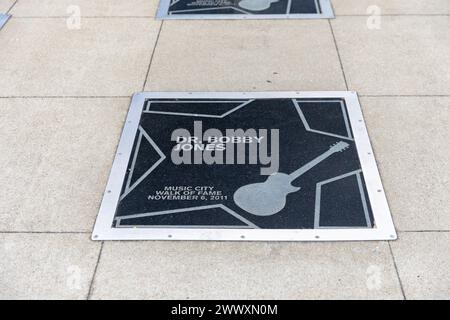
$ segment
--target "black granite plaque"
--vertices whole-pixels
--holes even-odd
[[[363,169],[353,126],[345,98],[321,97],[215,98],[164,98],[151,97],[141,100],[141,105],[135,106],[134,113],[138,112],[132,138],[128,129],[129,152],[125,163],[122,155],[123,168],[121,186],[110,227],[114,229],[150,228],[197,229],[319,230],[324,229],[376,229],[376,222],[366,180],[367,172]]]

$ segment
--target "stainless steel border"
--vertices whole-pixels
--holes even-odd
[[[204,14],[206,15],[198,14],[185,14],[169,15],[168,12],[171,0],[161,0],[157,11],[156,18],[162,20],[246,20],[269,19],[330,19],[335,18],[331,2],[331,0],[318,0],[322,12],[315,14],[278,14],[266,15],[234,14]]]
[[[344,241],[367,240],[395,240],[397,236],[392,219],[364,121],[356,92],[339,91],[331,92],[276,92],[148,92],[138,93],[133,96],[130,108],[114,160],[92,236],[92,240],[213,240],[244,241]],[[354,137],[376,225],[372,228],[304,229],[215,229],[199,228],[195,229],[177,228],[111,228],[128,164],[145,100],[151,98],[182,98],[234,99],[283,98],[340,98],[345,99],[350,123],[353,130]]]

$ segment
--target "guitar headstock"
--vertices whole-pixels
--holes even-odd
[[[341,141],[334,144],[330,147],[330,151],[337,152],[341,152],[349,148],[350,145],[347,143],[343,141]]]

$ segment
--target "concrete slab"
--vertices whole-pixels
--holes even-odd
[[[32,106],[28,108],[26,106],[30,100],[26,100],[21,104],[17,103],[10,102],[4,99],[0,99],[0,104],[2,112],[0,119],[0,134],[2,137],[2,142],[0,145],[0,166],[3,168],[0,173],[0,180],[3,187],[3,191],[0,196],[0,217],[5,223],[2,227],[9,230],[10,225],[19,214],[22,203],[28,193],[30,178],[36,170],[39,164],[41,156],[44,152],[47,139],[52,136],[53,130],[42,124],[46,123],[41,119],[36,117]],[[52,119],[51,112],[43,110],[39,115],[45,118]]]
[[[333,6],[337,15],[354,15],[374,14],[374,5],[380,8],[382,14],[421,14],[419,15],[428,14],[450,14],[450,2],[446,0],[429,0],[425,1],[421,0],[333,0]]]
[[[345,90],[345,85],[328,21],[184,21],[181,25],[180,21],[165,21],[159,39],[146,89],[156,91],[219,91],[306,90]]]
[[[8,63],[2,63],[0,82],[0,96],[127,96],[142,89],[149,62],[149,54],[152,50],[159,28],[159,22],[140,18],[130,18],[112,19],[102,18],[82,19],[80,29],[69,29],[65,19],[30,19],[12,18],[0,34],[1,43],[0,60]]]
[[[15,1],[16,0],[0,0],[0,13],[5,13],[11,8]]]
[[[0,108],[2,112],[0,131],[3,142],[0,146],[0,164],[4,169],[0,175],[0,181],[4,190],[0,196],[0,215],[2,220],[1,231],[37,231],[44,232],[91,231],[99,206],[123,123],[129,103],[129,99],[0,99]]]
[[[104,246],[94,285],[93,299],[119,298],[124,299],[269,299],[330,298],[402,298],[401,292],[387,243],[296,243],[247,243],[163,242],[107,242]]]
[[[14,16],[20,17],[24,16],[41,17],[69,16],[72,15],[80,10],[81,16],[90,17],[94,16],[98,17],[111,16],[154,16],[159,2],[155,0],[129,0],[125,1],[109,0],[98,0],[94,1],[88,0],[22,0],[17,3],[12,12]]]
[[[343,63],[343,67],[351,90],[356,90],[359,94],[374,95],[450,95],[450,73],[444,71],[450,63],[450,19],[445,16],[386,16],[381,19],[380,30],[368,29],[366,17],[341,17],[331,22],[334,30]]]
[[[402,233],[399,240],[391,244],[405,293],[407,299],[449,299],[450,295],[450,261],[449,257],[450,247],[450,233]]]
[[[108,99],[103,96],[129,96],[142,88],[160,24],[152,19],[158,1],[19,0],[11,12],[15,15],[0,32],[0,96],[97,96],[93,99],[0,99],[0,137],[0,182],[4,188],[0,198],[0,257],[0,299],[53,298],[81,299],[87,297],[100,246],[88,240],[110,166],[129,99]],[[94,298],[359,298],[403,298],[387,243],[269,243],[116,242],[105,244],[94,288]],[[449,232],[447,148],[450,98],[362,97],[362,105],[397,228],[416,232],[401,232],[399,241],[391,243],[407,299],[448,298],[450,286],[448,272]],[[173,21],[164,23],[147,84],[147,90],[345,90],[345,85],[328,21]],[[450,64],[449,5],[448,0],[332,0],[338,15],[364,15],[360,17],[338,17],[332,23],[350,88],[364,95],[450,95],[450,76],[446,70]],[[380,29],[367,29],[367,6],[379,5],[382,15]],[[74,28],[74,19],[67,19],[69,5],[81,6],[81,29]],[[0,10],[8,10],[15,0],[0,0]],[[86,231],[86,234],[60,234],[68,231]],[[14,233],[36,231],[44,234]],[[106,134],[106,143],[98,144]],[[423,229],[440,232],[418,232]]]
[[[0,234],[0,254],[2,258],[0,262],[0,299],[85,299],[88,293],[90,282],[92,278],[100,248],[100,244],[89,241],[87,235],[71,234]]]
[[[450,120],[450,98],[416,97],[399,97],[379,98],[362,98],[361,103],[388,199],[396,227],[400,230],[450,230],[450,209],[448,205],[450,190],[450,172],[448,164],[450,157],[450,152],[448,145],[450,134],[448,127]]]

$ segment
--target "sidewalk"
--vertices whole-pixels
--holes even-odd
[[[158,5],[156,0],[109,1],[105,0],[0,0],[0,12],[13,14],[0,33],[0,159],[2,192],[0,196],[0,257],[0,299],[104,299],[108,298],[181,299],[287,299],[318,298],[433,299],[450,297],[450,168],[450,129],[450,2],[446,0],[332,0],[336,16],[335,20],[157,21],[153,18]],[[169,242],[91,242],[90,237],[132,93],[142,91],[322,91],[350,90],[358,92],[388,199],[400,240],[390,242],[293,243]],[[380,29],[368,29],[366,8],[377,4],[382,10]],[[80,6],[82,18],[79,30],[67,28],[67,9],[72,5]]]

